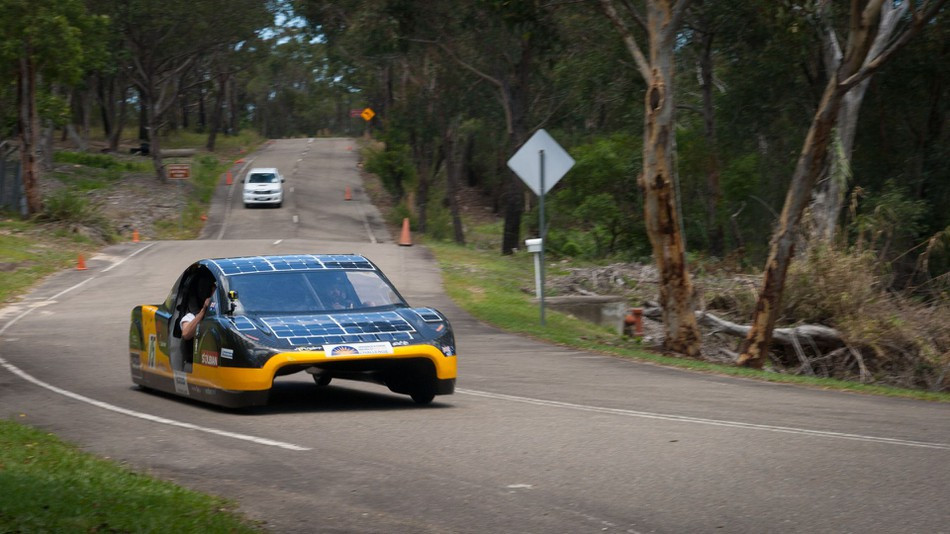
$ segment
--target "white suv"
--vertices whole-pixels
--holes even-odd
[[[246,208],[255,205],[271,205],[280,208],[283,198],[283,184],[285,180],[276,168],[252,168],[247,173],[243,181],[243,201]]]

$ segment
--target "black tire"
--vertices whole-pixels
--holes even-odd
[[[247,209],[251,208],[249,207],[251,206],[247,203],[244,203],[244,207]]]
[[[410,395],[413,401],[417,404],[422,405],[426,405],[432,402],[434,398],[434,392],[427,388],[423,389],[417,389]]]
[[[329,385],[332,379],[332,377],[328,375],[322,375],[314,374],[312,376],[316,385],[322,387]]]
[[[279,209],[280,207],[281,209],[282,203],[283,202],[280,202],[276,204],[275,207]]]

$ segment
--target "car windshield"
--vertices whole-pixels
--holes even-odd
[[[230,277],[229,289],[238,291],[238,301],[246,313],[270,313],[293,312],[320,313],[347,310],[363,310],[406,304],[388,283],[374,271],[355,271],[328,270],[320,271],[239,274]]]
[[[278,177],[273,173],[255,173],[251,174],[248,180],[249,183],[278,183]]]

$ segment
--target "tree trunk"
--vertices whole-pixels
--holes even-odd
[[[798,227],[804,209],[810,198],[812,189],[827,160],[828,149],[840,106],[842,95],[838,87],[837,74],[832,74],[813,120],[795,169],[780,218],[778,227],[773,235],[762,288],[759,294],[752,326],[743,344],[742,352],[736,363],[741,366],[761,368],[766,361],[773,329],[780,310],[781,299],[788,268],[792,260]]]
[[[461,167],[461,159],[459,153],[458,128],[451,127],[446,131],[444,139],[446,170],[446,199],[449,205],[453,227],[453,235],[455,243],[461,245],[465,244],[464,232],[459,209],[458,196],[458,186]]]
[[[715,126],[715,114],[713,98],[713,79],[712,46],[714,34],[710,32],[705,32],[702,39],[702,54],[700,59],[701,83],[703,106],[704,131],[706,143],[706,213],[707,223],[706,230],[710,253],[714,256],[722,258],[724,251],[724,231],[722,221],[719,215],[721,199],[720,178],[720,163],[718,155],[718,145]]]
[[[818,238],[818,242],[828,243],[834,240],[844,199],[859,112],[870,80],[870,76],[853,87],[843,96],[837,124],[837,130],[840,147],[830,159],[824,170],[824,175],[819,178],[809,212],[813,235]],[[886,1],[880,7],[880,22],[866,58],[876,57],[889,43],[901,20],[909,8],[909,3],[902,3],[895,6]],[[824,36],[824,61],[827,72],[835,72],[840,67],[843,57],[836,35],[830,25]],[[868,58],[861,65],[867,65]]]
[[[19,136],[19,150],[22,172],[22,181],[26,200],[27,214],[32,215],[42,212],[42,198],[39,188],[39,170],[37,164],[36,149],[38,141],[37,132],[39,124],[38,113],[36,105],[36,70],[32,58],[31,50],[26,46],[26,50],[19,60],[18,83],[17,87],[19,104],[18,122]]]
[[[159,128],[156,105],[149,96],[142,94],[146,97],[143,105],[146,111],[146,130],[148,135],[150,154],[157,179],[163,183],[167,180],[161,154],[161,143],[159,133]]]
[[[223,75],[219,75],[212,105],[211,113],[210,117],[208,137],[206,147],[209,152],[213,152],[215,149],[217,133],[221,128],[223,109],[226,96],[226,91],[227,79]]]
[[[141,142],[150,138],[148,127],[148,107],[146,93],[139,87],[139,129],[138,138]]]
[[[665,26],[669,19],[668,7],[651,5],[648,16],[651,76],[647,80],[647,89],[645,99],[645,124],[643,154],[643,172],[640,177],[640,186],[644,195],[644,219],[660,277],[660,295],[665,333],[664,349],[694,357],[699,355],[701,337],[694,313],[693,288],[685,261],[685,248],[676,209],[673,168],[674,109],[672,84],[673,78],[674,32],[665,32]]]

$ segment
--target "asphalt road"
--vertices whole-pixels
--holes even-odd
[[[686,372],[543,344],[484,326],[454,306],[442,292],[436,265],[424,247],[397,247],[362,192],[351,142],[345,139],[279,140],[249,158],[249,166],[278,166],[287,176],[288,198],[281,209],[243,209],[238,184],[220,187],[202,241],[123,243],[88,261],[88,271],[66,271],[50,279],[18,304],[0,312],[0,415],[52,431],[90,451],[187,486],[238,500],[243,512],[277,532],[513,532],[536,533],[633,532],[950,532],[950,405],[864,396]],[[129,312],[135,304],[163,301],[175,278],[192,260],[230,254],[359,252],[376,261],[413,305],[432,305],[447,313],[457,333],[460,367],[457,393],[420,407],[380,386],[340,381],[318,390],[306,374],[278,378],[270,406],[237,413],[137,389],[129,380],[127,340]],[[353,191],[353,201],[342,200],[346,185]]]

